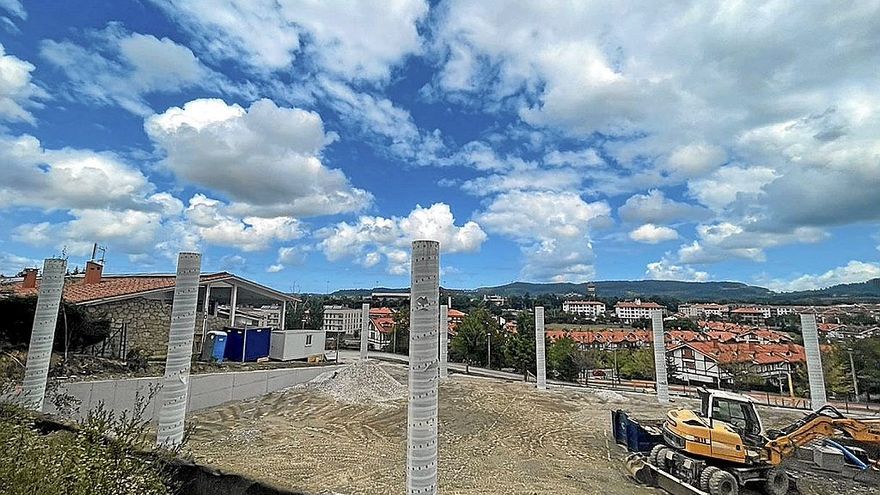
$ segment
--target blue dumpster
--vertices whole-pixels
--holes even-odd
[[[201,356],[201,360],[206,361],[223,361],[224,357],[227,338],[227,333],[222,331],[212,330],[207,333],[205,342],[203,344]]]
[[[270,348],[271,328],[246,328],[248,329],[226,327],[227,336],[224,355],[227,360],[240,362],[253,361],[263,357],[268,357]]]

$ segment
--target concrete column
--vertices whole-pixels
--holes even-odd
[[[38,296],[31,336],[29,345],[22,391],[22,406],[36,411],[41,411],[44,401],[49,367],[60,303],[62,298],[66,269],[66,259],[44,259],[43,271],[38,292]]]
[[[440,378],[447,378],[448,376],[447,360],[448,354],[448,305],[440,305],[439,330],[439,360]]]
[[[439,278],[439,242],[420,240],[412,242],[411,269],[410,331],[409,352],[409,396],[407,420],[407,495],[437,495],[438,448],[437,431],[438,397],[438,376]]]
[[[666,361],[666,355],[664,329],[663,322],[663,314],[661,310],[652,310],[651,315],[653,334],[653,341],[655,368],[655,380],[658,402],[665,405],[669,402],[668,379]]]
[[[189,383],[189,377],[193,348],[193,334],[196,315],[201,258],[200,254],[183,252],[179,254],[172,310],[168,349],[164,379],[159,406],[157,444],[172,446],[180,444],[183,438]]]
[[[287,301],[282,301],[281,306],[280,320],[280,324],[279,327],[282,331],[286,329],[286,319]]]
[[[229,311],[230,319],[230,327],[235,327],[235,318],[237,310],[238,286],[233,282],[231,290],[230,313]]]
[[[535,306],[535,328],[536,350],[536,366],[537,388],[540,390],[547,390],[546,379],[545,344],[544,309],[542,306]]]
[[[370,307],[370,303],[362,303],[362,320],[360,340],[360,360],[366,360],[368,356],[368,344],[370,321],[369,315]]]
[[[811,408],[816,411],[827,403],[824,379],[824,376],[818,339],[818,333],[815,314],[810,313],[800,314],[801,327],[806,357],[806,362],[810,388]]]
[[[204,345],[206,338],[208,323],[208,310],[210,302],[211,285],[207,283],[206,288],[205,297],[203,303],[203,323],[202,327],[200,347],[199,351],[201,352],[201,349]]]

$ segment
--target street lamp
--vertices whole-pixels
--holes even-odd
[[[491,332],[487,332],[487,342],[488,348],[487,353],[488,357],[487,362],[488,360],[487,368],[491,370]]]

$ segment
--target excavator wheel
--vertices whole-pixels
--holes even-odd
[[[766,472],[766,479],[763,485],[763,492],[768,495],[784,495],[788,492],[789,486],[789,478],[785,470],[778,467],[775,467]]]
[[[710,495],[739,495],[738,486],[736,478],[729,472],[719,469],[710,476],[708,486]]]
[[[671,449],[665,446],[657,450],[653,463],[654,465],[664,471],[668,471],[666,460],[667,454]]]
[[[708,466],[701,472],[699,481],[700,489],[705,492],[709,492],[709,482],[713,474],[721,469],[714,466]]]
[[[657,456],[663,451],[665,457],[665,451],[666,447],[662,444],[658,444],[652,448],[648,456],[649,463],[661,468],[665,467],[665,462],[660,462],[664,459]]]

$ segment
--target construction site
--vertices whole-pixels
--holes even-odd
[[[313,381],[262,397],[207,409],[192,415],[194,430],[187,446],[196,460],[224,470],[240,473],[283,489],[312,494],[352,494],[403,493],[406,479],[407,366],[368,360],[320,376]],[[657,489],[638,484],[624,468],[625,450],[614,444],[610,412],[621,408],[639,417],[662,418],[671,406],[658,404],[655,396],[606,390],[554,387],[538,392],[534,384],[453,374],[439,385],[439,492],[450,494],[615,494],[628,495],[660,493]],[[793,463],[788,469],[795,481],[791,491],[805,494],[880,493],[872,473],[851,470],[843,475]],[[759,407],[767,428],[786,425],[804,416],[803,411]],[[674,408],[699,408],[698,401],[673,397]]]

